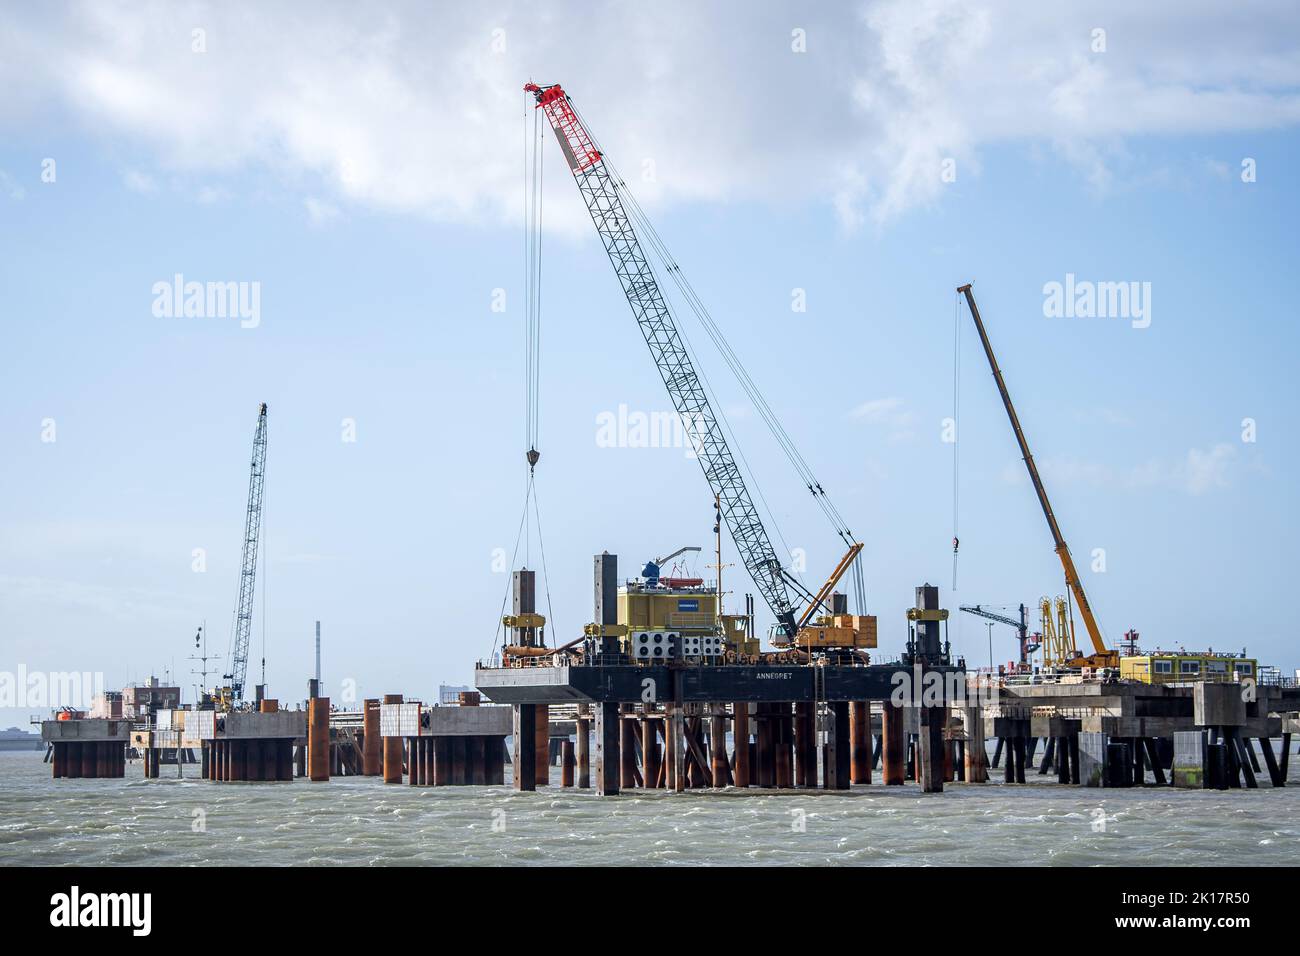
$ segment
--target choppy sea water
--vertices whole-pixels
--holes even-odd
[[[1293,865],[1300,857],[1300,779],[1293,754],[1289,788],[1246,791],[1101,790],[1062,786],[1030,770],[1025,786],[950,784],[943,794],[921,794],[917,787],[858,786],[848,793],[800,791],[698,791],[681,794],[638,791],[603,799],[589,792],[549,787],[525,795],[506,787],[418,787],[386,785],[378,778],[335,778],[328,783],[220,784],[198,780],[198,767],[187,764],[183,780],[168,766],[159,779],[145,781],[140,764],[129,764],[125,780],[52,780],[40,753],[0,753],[0,865],[419,865],[423,864],[594,865],[866,865]]]

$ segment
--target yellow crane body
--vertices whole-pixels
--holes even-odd
[[[847,648],[875,648],[878,641],[877,618],[873,615],[832,614],[814,618],[815,614],[831,596],[836,586],[861,552],[863,545],[855,542],[850,547],[830,576],[822,586],[797,621],[796,645],[808,649]]]

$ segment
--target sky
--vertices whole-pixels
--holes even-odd
[[[545,140],[538,495],[541,529],[515,550],[525,491],[524,82],[563,83],[857,538],[883,660],[901,651],[916,585],[939,584],[942,604],[1029,605],[1064,591],[1059,564],[969,318],[954,289],[970,281],[1064,533],[1108,641],[1136,628],[1145,647],[1248,650],[1290,676],[1300,659],[1283,626],[1255,622],[1252,605],[1285,615],[1297,531],[1296,262],[1300,143],[1300,10],[1271,3],[1024,4],[925,2],[790,4],[5,4],[0,46],[0,450],[0,673],[101,672],[108,689],[166,672],[193,697],[193,633],[206,621],[212,654],[228,654],[256,408],[270,405],[263,536],[249,678],[286,702],[304,697],[320,619],[326,693],[434,699],[439,685],[472,683],[474,662],[491,655],[512,565],[538,568],[552,639],[571,640],[592,617],[591,555],[617,553],[623,577],[681,545],[711,546],[712,497],[690,452],[603,423],[666,414],[671,406],[554,141]],[[841,546],[693,316],[676,310],[743,455],[777,551],[813,590],[839,561]],[[240,315],[172,315],[166,307],[178,274],[182,282],[235,283],[247,307]],[[1052,289],[1124,282],[1128,307],[1053,309]],[[953,610],[952,647],[974,665],[988,665],[990,634],[980,620]],[[749,585],[727,541],[724,578],[734,608]],[[992,659],[1014,657],[1013,631],[994,627]],[[41,707],[0,707],[0,726],[23,723]]]

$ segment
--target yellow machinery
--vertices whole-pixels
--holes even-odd
[[[817,618],[812,624],[802,627],[798,633],[798,646],[808,649],[847,648],[877,648],[877,618],[873,615],[836,614]]]
[[[836,585],[857,558],[863,547],[862,543],[854,543],[797,621],[798,628],[795,642],[798,646],[809,650],[839,648],[876,648],[878,639],[877,620],[873,615],[832,614],[813,617],[830,600]]]
[[[545,630],[546,620],[545,616],[534,612],[504,615],[501,620],[504,627],[518,635],[524,635],[523,641],[505,645],[503,653],[505,661],[549,656],[557,650],[545,647]]]
[[[652,576],[620,586],[617,599],[617,627],[626,652],[631,632],[658,631],[672,632],[687,637],[721,634],[727,650],[743,657],[756,657],[760,651],[760,640],[751,631],[751,615],[719,613],[719,591],[704,586],[703,580]],[[797,620],[795,646],[809,650],[875,648],[879,642],[876,616],[839,613],[817,614],[830,607],[834,589],[862,550],[862,545],[855,542]],[[651,562],[656,573],[661,562]]]
[[[760,648],[760,640],[749,633],[750,619],[748,615],[739,615],[721,614],[719,620],[723,629],[723,637],[728,648],[734,650],[737,654],[752,657],[758,655]]]
[[[672,630],[687,634],[698,633],[714,633],[718,620],[716,591],[700,587],[648,587],[634,582],[619,588],[617,600],[617,622],[633,630]]]
[[[1056,552],[1063,568],[1066,582],[1082,616],[1094,650],[1093,654],[1084,656],[1075,649],[1075,657],[1062,663],[1064,667],[1119,667],[1119,653],[1107,648],[1065,541],[1061,532],[1007,389],[973,296],[971,284],[958,287],[958,293],[964,294],[1032,483],[1053,537]],[[1068,629],[1070,644],[1074,645],[1071,625]],[[1064,638],[1058,627],[1057,639]]]
[[[1124,657],[1120,661],[1120,678],[1150,684],[1205,682],[1236,682],[1257,677],[1258,665],[1256,659],[1205,653],[1156,653]]]
[[[1044,666],[1051,667],[1079,666],[1071,663],[1081,658],[1075,643],[1073,624],[1069,617],[1067,603],[1064,597],[1058,595],[1054,602],[1045,595],[1039,602],[1043,636]]]
[[[657,586],[641,582],[631,582],[619,588],[617,600],[617,615],[619,634],[627,651],[626,638],[630,631],[663,631],[676,633],[685,637],[715,635],[720,629],[726,648],[740,655],[756,656],[759,652],[759,640],[749,633],[750,620],[747,615],[718,614],[718,591],[693,582],[685,585],[674,585],[671,578],[660,578]]]
[[[230,712],[234,708],[233,689],[229,685],[215,687],[203,693],[200,702],[200,708],[210,705],[213,710],[224,713]]]
[[[1043,666],[1052,667],[1057,666],[1061,659],[1061,649],[1052,613],[1052,604],[1050,599],[1044,595],[1039,601],[1041,620],[1043,655]]]

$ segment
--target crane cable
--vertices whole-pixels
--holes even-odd
[[[699,320],[748,396],[752,401],[785,454],[815,496],[825,500],[830,512],[837,515],[807,463],[730,345],[719,327],[672,255],[660,235],[627,185],[626,180],[591,132],[591,127],[575,106],[574,110],[588,132],[604,163],[613,175],[614,182],[633,218],[642,229],[650,246],[691,310]],[[837,523],[837,529],[844,526],[841,518]]]
[[[960,398],[960,292],[954,298],[954,355],[952,433],[953,457],[953,495],[952,499],[953,517],[952,521],[953,531],[953,546],[952,561],[953,567],[952,588],[955,593],[957,589],[957,572],[959,545],[958,528],[959,506],[959,457],[958,453]]]
[[[535,467],[540,458],[538,448],[540,417],[540,361],[543,195],[544,151],[541,147],[544,129],[537,111],[531,109],[525,93],[523,123],[523,175],[525,296],[525,439],[528,470],[522,514],[509,567],[515,568],[522,541],[524,552],[524,570],[531,564],[532,530],[536,527],[547,606],[547,622],[554,628],[554,618],[535,481]],[[507,580],[492,646],[493,655],[502,639],[504,624],[502,620],[514,582]],[[530,132],[528,120],[531,112],[533,120]]]
[[[634,218],[646,233],[650,245],[689,307],[699,320],[790,462],[824,511],[837,532],[847,532],[847,526],[831,502],[809,466],[707,309],[637,201],[628,188],[624,179],[606,156],[605,161],[615,176],[616,182]]]
[[[606,160],[636,220],[648,236],[651,248],[722,356],[774,436],[837,534],[846,545],[854,545],[852,533],[773,411],[680,269],[642,209],[626,187],[626,183],[611,163]],[[853,578],[858,607],[865,612],[866,600],[860,555],[853,562]],[[751,471],[751,478],[766,508],[766,500]],[[731,428],[724,415],[718,414],[730,434]],[[732,440],[743,460],[744,456],[732,434]],[[777,527],[778,535],[788,552],[783,536]],[[683,331],[682,335],[689,347],[689,341]]]
[[[512,584],[508,579],[497,620],[496,629],[490,657],[495,655],[496,649],[501,640],[504,624],[503,620],[506,606],[511,594]],[[526,486],[525,505],[518,530],[511,558],[510,567],[514,567],[518,555],[520,542],[523,538],[525,525],[527,518],[527,500],[530,493],[531,483],[531,471],[530,477]]]
[[[842,541],[850,547],[853,543],[852,534],[786,431],[719,328],[671,255],[644,211],[627,189],[626,183],[613,164],[606,160],[634,218],[648,236],[651,248],[745,391],[823,512]],[[854,560],[854,582],[859,607],[865,610],[865,591],[859,557]],[[751,471],[751,478],[766,508],[766,500]],[[732,433],[732,442],[743,460],[744,456]],[[731,435],[730,423],[719,413],[724,425]],[[788,552],[783,536],[777,527],[778,535]],[[690,346],[686,334],[682,332],[683,339]]]
[[[847,546],[855,543],[847,523],[831,501],[807,462],[731,346],[650,220],[628,187],[625,179],[592,133],[590,125],[570,99],[569,104],[583,125],[609,171],[633,218],[642,230],[652,251],[660,261],[669,277],[701,324],[773,436],[809,491],[836,533]],[[860,610],[865,612],[865,584],[859,556],[854,561],[854,584]],[[726,428],[731,431],[719,407],[718,416]]]
[[[259,540],[261,544],[259,557],[262,564],[261,580],[262,592],[261,679],[260,683],[265,687],[266,681],[266,645],[267,623],[267,598],[269,555],[265,529],[266,523],[264,505],[259,515],[260,525]],[[265,496],[263,491],[263,503]]]
[[[734,449],[739,459],[738,463],[747,477],[747,485],[753,487],[772,527],[786,552],[790,554],[790,549],[771,508],[740,445],[736,440],[734,432],[719,400],[687,334],[680,324],[674,321],[674,326],[681,337],[683,346],[696,370],[702,386],[706,392],[716,418],[726,432],[729,443],[728,447]],[[638,215],[632,217],[657,241],[657,235],[632,195],[624,187],[620,193]],[[622,182],[622,177],[592,136],[593,144],[601,152],[603,161],[612,174],[616,187]],[[655,249],[656,254],[663,262],[664,256]],[[585,120],[579,115],[579,120],[585,124]],[[666,298],[663,305],[669,309]]]

